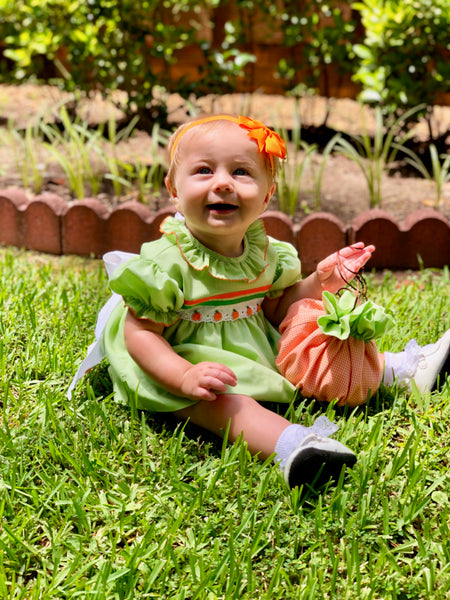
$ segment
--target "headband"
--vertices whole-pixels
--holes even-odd
[[[242,116],[236,117],[225,115],[217,115],[194,121],[186,125],[178,134],[174,139],[170,154],[170,159],[172,160],[177,146],[180,140],[185,133],[191,129],[201,124],[221,120],[227,120],[235,123],[247,131],[248,136],[257,142],[259,152],[268,154],[273,168],[273,156],[283,159],[286,157],[286,145],[282,138],[274,131],[270,129],[260,122],[251,118]]]

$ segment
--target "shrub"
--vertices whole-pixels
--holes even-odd
[[[430,119],[431,107],[439,101],[439,94],[450,89],[450,44],[448,34],[450,27],[450,11],[447,0],[359,0],[353,3],[347,3],[336,0],[306,0],[301,3],[285,0],[281,17],[284,27],[284,44],[293,49],[291,58],[279,61],[278,74],[287,81],[288,88],[301,91],[307,88],[318,91],[329,97],[332,95],[327,76],[329,72],[328,66],[333,65],[336,73],[343,78],[350,76],[361,88],[360,101],[380,105],[384,115],[391,118],[391,122],[410,109],[419,105],[426,106],[421,112],[414,113],[414,121],[425,114],[429,124],[430,136],[433,137]],[[306,73],[299,85],[299,73]]]
[[[428,112],[438,99],[439,93],[450,89],[450,39],[448,35],[450,27],[450,12],[447,0],[362,0],[352,5],[359,11],[365,31],[365,37],[362,43],[354,45],[354,50],[360,61],[353,78],[363,86],[361,98],[364,102],[373,102],[382,105],[387,114],[400,113],[425,102]]]
[[[212,49],[211,23],[206,23],[209,12],[218,4],[217,0],[164,0],[87,0],[0,0],[1,19],[0,24],[0,39],[5,40],[0,81],[16,83],[30,78],[54,81],[68,90],[78,89],[86,93],[97,91],[109,95],[116,90],[125,90],[128,98],[126,110],[141,117],[140,126],[150,130],[155,120],[164,121],[165,107],[161,91],[179,92],[184,98],[194,91],[203,93],[232,90],[233,78],[239,75],[250,55],[237,56],[232,47]],[[169,69],[180,52],[194,45],[198,52],[198,81],[193,82],[183,78],[175,80]]]
[[[110,94],[116,90],[127,91],[127,112],[141,116],[140,126],[150,130],[156,120],[164,126],[165,108],[163,92],[178,92],[183,97],[236,91],[237,78],[245,74],[247,65],[256,59],[253,53],[266,34],[270,38],[273,34],[286,47],[274,77],[282,78],[287,89],[301,94],[308,88],[330,97],[333,92],[328,77],[352,80],[362,87],[361,100],[381,105],[385,115],[392,115],[392,121],[412,107],[425,103],[428,116],[440,93],[450,89],[450,12],[447,0],[358,0],[353,3],[340,0],[315,0],[264,2],[260,0],[69,0],[0,0],[0,82],[19,82],[32,77],[56,82],[69,90],[79,89],[86,93],[97,91]],[[182,54],[184,59],[188,50],[194,53],[189,78],[174,76],[173,66]]]
[[[306,87],[320,91],[327,96],[333,95],[328,78],[330,64],[337,75],[343,77],[352,73],[354,68],[354,58],[353,47],[356,37],[356,22],[348,5],[337,0],[306,0],[300,4],[292,0],[285,0],[281,17],[284,34],[284,45],[300,51],[294,51],[291,58],[281,60],[278,66],[278,74],[286,80],[288,86],[296,88],[299,81],[298,72],[305,73],[304,80],[300,82],[300,91]],[[278,12],[278,7],[273,4],[271,9]]]

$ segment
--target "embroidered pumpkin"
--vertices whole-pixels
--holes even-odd
[[[200,312],[199,311],[195,311],[192,316],[192,320],[197,322],[200,321],[202,316]]]
[[[239,311],[236,309],[234,309],[232,313],[232,319],[235,320],[239,318]]]
[[[220,311],[216,311],[214,315],[214,319],[217,323],[218,322],[222,319],[222,313]]]

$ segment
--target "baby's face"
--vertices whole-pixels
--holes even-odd
[[[185,134],[179,144],[180,161],[174,175],[173,184],[169,184],[169,192],[176,207],[185,217],[186,224],[192,233],[202,244],[219,253],[228,256],[239,256],[242,252],[242,240],[249,226],[262,214],[274,192],[275,186],[267,170],[263,156],[258,150],[257,143],[248,137],[246,131],[234,123],[225,121],[212,129],[196,127]]]

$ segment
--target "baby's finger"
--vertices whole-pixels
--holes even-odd
[[[349,246],[342,248],[338,253],[340,260],[345,259],[352,258],[358,256],[363,252],[365,252],[365,249],[363,244],[361,242],[361,245],[357,245]]]
[[[237,378],[234,372],[230,370],[228,370],[221,373],[219,378],[225,383],[230,386],[234,387],[237,383]]]
[[[345,267],[350,270],[356,272],[360,270],[364,265],[371,257],[371,253],[365,253],[360,256],[350,259],[345,263]]]
[[[237,378],[234,373],[231,372],[231,374],[225,373],[221,373],[216,376],[217,381],[219,381],[221,385],[221,391],[225,391],[228,386],[232,387],[236,386],[237,382]]]
[[[371,244],[365,246],[364,242],[360,241],[362,242],[357,242],[349,246],[348,248],[352,248],[357,250],[361,250],[363,249],[366,251],[372,252],[375,250],[375,246]]]
[[[330,270],[331,270],[336,266],[337,262],[337,253],[335,253],[331,255],[320,261],[317,266],[317,270],[323,272]]]
[[[196,398],[206,401],[215,401],[217,398],[217,394],[210,390],[206,388],[200,387],[196,395]]]
[[[358,256],[362,253],[369,253],[370,256],[375,249],[374,245],[365,246],[363,242],[358,242],[358,243],[348,246],[344,248],[339,251],[339,256],[342,258],[346,258],[354,256]]]
[[[227,384],[219,378],[214,377],[210,376],[204,378],[200,383],[201,386],[214,391],[219,392],[223,392],[227,391]]]
[[[237,378],[234,372],[228,367],[220,363],[210,363],[210,368],[207,372],[208,375],[213,376],[219,379],[228,385],[234,386],[237,382]]]

